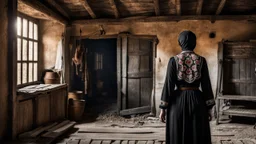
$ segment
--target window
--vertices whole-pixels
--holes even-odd
[[[102,70],[103,68],[103,54],[97,53],[95,53],[95,70]]]
[[[18,16],[17,19],[17,85],[26,84],[38,81],[38,23],[34,19],[21,16]]]

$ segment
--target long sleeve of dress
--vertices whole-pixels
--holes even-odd
[[[173,94],[177,78],[176,69],[176,65],[175,60],[172,56],[172,58],[170,58],[167,69],[165,81],[164,86],[162,92],[161,100],[164,102],[169,103],[169,99],[172,94]]]
[[[215,105],[215,102],[213,93],[210,79],[209,74],[207,63],[205,59],[206,58],[203,58],[202,73],[202,77],[201,86],[203,93],[204,98],[206,103],[207,108],[210,109]]]

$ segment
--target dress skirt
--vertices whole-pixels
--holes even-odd
[[[171,102],[167,110],[167,114],[166,137],[166,144],[211,144],[211,138],[209,122],[208,118],[208,114],[205,102],[203,98],[203,93],[199,90],[187,90],[183,91],[179,90],[175,90]]]

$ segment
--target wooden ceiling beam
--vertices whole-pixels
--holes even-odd
[[[65,9],[64,11],[64,9],[60,4],[55,1],[57,0],[46,0],[46,2],[47,2],[57,9],[62,15],[69,19],[70,19],[70,17],[68,13],[67,13]]]
[[[181,15],[181,0],[176,0],[176,11],[177,15]]]
[[[111,7],[112,8],[114,12],[115,18],[119,18],[120,17],[116,4],[114,0],[109,0]]]
[[[78,20],[74,20],[72,23],[72,25],[76,25],[93,24],[119,24],[123,23],[140,22],[161,22],[174,21],[191,20],[208,20],[212,22],[219,20],[233,20],[237,21],[242,20],[249,20],[256,21],[256,15],[194,15],[190,16],[143,16],[143,17],[141,16],[129,18],[115,19],[96,19]]]
[[[219,15],[224,7],[224,6],[226,2],[226,0],[221,0],[221,1],[217,9],[216,14],[217,15]]]
[[[88,0],[82,0],[81,2],[83,6],[93,19],[97,18],[95,13],[94,13],[92,9],[89,5],[87,1]]]
[[[55,20],[63,24],[68,24],[68,20],[61,15],[60,15],[56,13],[45,5],[40,2],[41,1],[35,0],[19,0],[19,2],[23,3],[23,4],[32,8],[43,13],[48,16],[54,20]]]
[[[198,0],[197,9],[196,13],[197,15],[201,15],[202,11],[203,4],[204,0]]]
[[[155,15],[158,16],[160,15],[160,11],[159,4],[159,0],[154,0],[154,3]]]

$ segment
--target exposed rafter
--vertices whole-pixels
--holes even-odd
[[[181,15],[181,0],[176,0],[176,11],[177,15]]]
[[[57,0],[47,0],[45,1],[52,5],[64,16],[69,19],[70,19],[70,17],[68,13],[66,11],[68,10],[64,10],[62,6],[55,1]]]
[[[249,20],[256,21],[256,15],[216,15],[195,15],[193,16],[152,16],[141,16],[128,18],[116,19],[102,19],[80,20],[76,20],[71,23],[74,25],[95,24],[118,24],[122,23],[141,22],[160,22],[173,21],[192,20],[208,20],[212,22],[219,20],[237,20],[235,21],[242,20]]]
[[[156,16],[159,16],[160,14],[159,1],[160,0],[154,0],[154,7]]]
[[[111,6],[114,12],[115,16],[115,18],[119,18],[120,17],[116,4],[114,0],[109,0]]]
[[[221,12],[226,2],[226,0],[221,0],[221,1],[216,12],[216,15],[219,15]]]
[[[18,1],[36,10],[41,12],[55,20],[63,24],[68,24],[68,20],[66,19],[62,16],[57,13],[56,13],[51,9],[49,8],[45,5],[40,2],[41,1],[35,0],[20,0]]]
[[[202,11],[203,4],[204,0],[198,0],[197,9],[196,13],[197,15],[201,15]]]
[[[93,11],[89,5],[87,1],[88,0],[82,0],[81,2],[82,4],[86,10],[90,15],[94,20],[96,17],[95,13]]]

